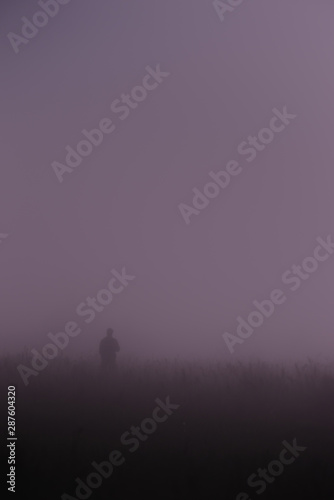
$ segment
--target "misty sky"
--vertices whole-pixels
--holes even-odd
[[[334,236],[333,56],[334,3],[324,0],[254,0],[240,5],[221,22],[210,1],[144,0],[137,2],[72,0],[16,54],[7,37],[8,32],[20,33],[23,15],[30,19],[39,8],[36,1],[3,2],[1,13],[1,136],[0,232],[10,235],[0,243],[1,309],[1,343],[3,351],[18,352],[25,347],[41,349],[48,340],[47,333],[61,331],[67,321],[79,321],[83,332],[68,346],[67,355],[94,353],[106,327],[113,326],[124,355],[180,357],[212,356],[228,360],[232,358],[221,336],[224,331],[235,333],[238,315],[247,316],[253,308],[252,301],[267,299],[274,288],[282,288],[281,274],[313,254],[317,237]],[[333,330],[334,254],[294,293],[287,293],[287,301],[232,355],[241,359],[254,356],[264,359],[312,357],[330,359],[334,349]],[[210,179],[209,172],[224,169],[230,160],[238,160],[243,170],[199,215],[193,215],[187,226],[177,206],[181,203],[191,204],[193,187],[201,190]],[[116,129],[60,183],[51,165],[55,161],[64,163],[67,144],[74,148],[83,137],[81,131],[96,128],[103,117],[113,119]],[[93,297],[111,280],[111,269],[123,270],[136,277],[89,325],[75,313],[77,306],[89,296]],[[297,116],[250,164],[238,151],[239,144],[269,125],[273,108],[284,109]],[[142,83],[149,67],[170,73],[123,121],[110,108],[111,103]]]

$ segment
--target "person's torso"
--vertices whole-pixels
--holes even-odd
[[[102,357],[115,357],[118,349],[118,342],[114,339],[110,339],[106,338],[102,340],[101,345],[101,353]]]

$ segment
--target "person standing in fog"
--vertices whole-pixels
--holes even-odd
[[[99,350],[100,355],[101,359],[101,366],[104,372],[114,372],[116,368],[116,357],[118,352],[120,351],[120,347],[118,342],[113,336],[113,329],[109,328],[106,333],[106,337],[103,338],[100,343]]]

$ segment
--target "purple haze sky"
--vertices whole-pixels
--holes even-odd
[[[66,322],[77,319],[84,331],[68,346],[68,355],[94,352],[105,329],[111,324],[121,345],[123,355],[180,357],[209,356],[232,360],[221,334],[225,331],[235,333],[237,315],[246,316],[254,308],[251,301],[266,299],[274,288],[282,288],[281,274],[313,253],[318,236],[334,235],[334,208],[333,185],[334,146],[333,89],[334,4],[327,0],[246,0],[221,22],[210,1],[144,0],[137,2],[72,0],[15,55],[6,33],[20,33],[23,15],[30,19],[39,7],[36,1],[3,2],[1,9],[1,132],[0,233],[10,234],[0,245],[1,293],[1,342],[4,353],[20,351],[25,347],[41,349],[48,340],[47,333],[61,331]],[[334,347],[333,330],[334,255],[331,257],[243,344],[236,347],[234,358],[292,359],[306,356],[331,358]],[[238,160],[244,171],[186,226],[178,208],[179,203],[191,203],[193,187],[201,189],[209,180],[209,172],[221,170],[232,159]],[[117,128],[60,184],[50,164],[54,161],[64,162],[66,145],[74,147],[82,139],[81,130],[95,128],[103,117],[112,118]],[[87,296],[93,296],[109,282],[112,268],[120,271],[123,267],[136,278],[89,326],[74,311]],[[284,109],[298,116],[251,164],[237,152],[238,144],[269,124],[273,108]],[[157,67],[171,74],[123,122],[111,112],[110,103],[142,82],[146,66]]]

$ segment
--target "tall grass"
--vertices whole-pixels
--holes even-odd
[[[23,385],[16,368],[19,363],[29,364],[26,353],[19,357],[4,357],[0,363],[1,385],[17,385],[17,428],[21,446],[20,459],[25,471],[25,489],[34,492],[35,498],[60,498],[60,492],[73,489],[76,476],[84,478],[91,471],[91,462],[105,459],[113,449],[120,449],[126,458],[126,465],[91,498],[102,498],[106,490],[117,494],[117,498],[127,498],[135,480],[142,491],[150,490],[151,484],[164,485],[164,492],[151,498],[183,498],[197,494],[211,491],[208,482],[219,485],[222,495],[207,498],[224,498],[224,492],[234,499],[239,490],[244,490],[247,477],[259,467],[276,458],[282,447],[282,441],[295,438],[309,449],[308,457],[286,475],[292,483],[284,484],[287,479],[277,480],[266,498],[288,498],[297,481],[305,495],[316,490],[315,500],[334,498],[323,496],[330,489],[329,470],[333,448],[334,384],[333,366],[321,366],[311,361],[293,366],[271,365],[260,362],[250,364],[175,360],[128,360],[119,365],[116,376],[107,379],[92,360],[79,359],[74,361],[64,357],[50,362],[49,366],[36,377],[31,377],[27,388]],[[181,406],[132,456],[120,442],[121,435],[133,425],[139,425],[144,418],[151,416],[157,398],[163,399],[167,397]]]

